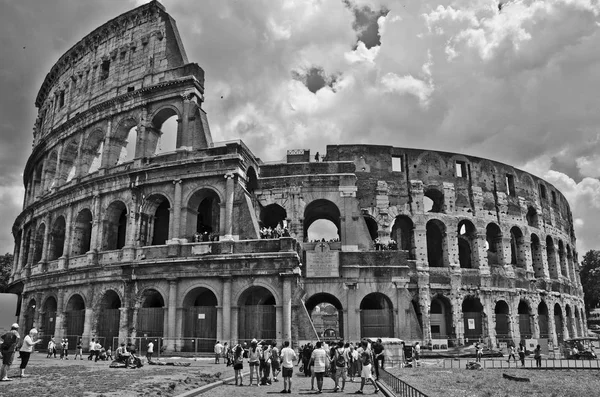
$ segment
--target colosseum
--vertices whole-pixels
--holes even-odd
[[[152,1],[113,19],[93,31],[62,55],[46,76],[34,103],[38,109],[31,153],[22,177],[26,190],[22,211],[13,224],[16,254],[9,288],[20,297],[19,321],[26,330],[35,325],[44,337],[99,339],[108,344],[123,340],[159,339],[162,349],[180,352],[210,351],[216,340],[236,342],[256,338],[300,342],[323,336],[355,341],[363,337],[395,337],[437,346],[459,346],[481,340],[492,345],[531,338],[558,341],[585,333],[585,317],[571,210],[565,197],[550,183],[506,164],[462,154],[377,145],[328,145],[324,156],[315,158],[308,149],[290,149],[284,161],[264,163],[241,141],[213,142],[204,108],[204,70],[188,60],[174,20],[160,3]]]

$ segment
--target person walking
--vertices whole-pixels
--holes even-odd
[[[223,349],[223,345],[219,342],[221,341],[217,341],[214,347],[215,359],[215,364],[219,364],[220,362],[220,357]]]
[[[374,365],[376,380],[379,380],[379,368],[384,369],[384,360],[385,362],[384,353],[384,347],[380,338],[373,344],[372,349],[374,356]]]
[[[534,350],[534,356],[537,368],[541,368],[541,346],[538,344]]]
[[[0,345],[0,349],[2,353],[2,366],[0,372],[0,381],[10,381],[14,380],[8,377],[8,373],[13,361],[15,351],[20,339],[20,336],[18,332],[19,325],[15,323],[11,325],[11,330],[3,335],[1,338],[3,343]]]
[[[95,355],[95,348],[96,344],[95,342],[95,338],[92,338],[90,342],[89,343],[89,353],[88,360],[90,360],[91,361]]]
[[[153,351],[154,347],[152,340],[151,339],[147,345],[147,350],[146,357],[149,364],[152,360]]]
[[[368,343],[365,339],[361,343],[362,347],[361,360],[362,364],[361,379],[361,384],[360,389],[355,392],[355,394],[363,394],[363,390],[365,385],[367,381],[371,382],[375,389],[375,393],[379,392],[379,389],[373,378],[371,373],[372,363],[372,353],[368,347]]]
[[[525,365],[525,348],[523,344],[521,343],[519,343],[518,354],[521,362],[521,366],[524,367]]]
[[[413,347],[413,359],[414,365],[415,367],[419,366],[420,352],[421,350],[419,342],[416,342],[414,346]]]
[[[322,347],[322,342],[318,341],[313,351],[310,359],[314,362],[314,366],[313,370],[317,381],[317,393],[322,393],[323,384],[323,380],[325,373],[326,367],[328,360],[327,353]]]
[[[284,345],[281,351],[280,356],[282,369],[283,385],[284,387],[281,393],[291,393],[291,389],[293,372],[294,360],[296,360],[297,356],[294,350],[290,346],[290,342],[285,340]],[[276,349],[275,345],[273,349]]]
[[[280,353],[276,342],[272,342],[271,355],[271,368],[272,372],[273,382],[278,382],[277,378],[280,372]],[[293,362],[292,365],[293,367]]]
[[[332,364],[332,366],[335,366],[335,371],[333,376],[335,385],[333,391],[336,392],[339,390],[342,392],[344,391],[345,385],[347,378],[347,366],[348,358],[346,348],[345,350],[343,341],[339,341],[335,349]],[[339,382],[341,378],[341,389],[339,386]]]
[[[43,340],[36,340],[38,333],[37,329],[32,328],[27,336],[24,337],[23,343],[20,349],[21,362],[20,367],[20,378],[28,377],[25,374],[25,368],[26,368],[30,358],[30,356],[33,351],[34,346]]]

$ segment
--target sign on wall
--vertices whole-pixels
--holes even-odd
[[[474,331],[475,327],[475,319],[468,319],[468,329],[473,329]]]
[[[339,277],[339,251],[331,251],[328,243],[324,242],[320,242],[316,244],[314,251],[306,251],[306,276],[314,278]]]

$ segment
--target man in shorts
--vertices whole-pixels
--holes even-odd
[[[281,351],[280,355],[282,370],[282,375],[284,382],[284,388],[280,393],[291,393],[291,387],[293,371],[293,362],[297,359],[297,355],[293,349],[288,346],[290,345],[289,341],[285,341],[283,349]]]
[[[326,367],[326,363],[329,359],[326,352],[322,347],[322,342],[318,341],[315,348],[312,353],[311,358],[314,364],[313,372],[317,381],[318,394],[322,393],[323,384],[323,380],[325,372]]]
[[[380,390],[377,385],[373,379],[371,374],[372,362],[372,354],[370,349],[368,349],[368,343],[365,339],[361,343],[362,347],[362,351],[360,359],[362,363],[361,380],[361,384],[360,389],[355,392],[355,394],[363,394],[363,389],[368,379],[375,388],[375,394]]]

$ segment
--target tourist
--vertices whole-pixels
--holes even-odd
[[[534,356],[537,368],[541,368],[541,346],[538,344],[534,350]]]
[[[374,356],[374,365],[376,380],[379,380],[379,370],[380,366],[383,370],[384,368],[384,347],[381,339],[377,339],[375,343],[372,345],[372,349]]]
[[[322,393],[323,384],[323,380],[328,360],[326,351],[322,347],[322,342],[318,341],[315,348],[312,353],[311,358],[314,363],[314,369],[313,369],[317,383],[317,393]]]
[[[413,359],[414,365],[415,367],[419,366],[420,352],[421,350],[419,342],[416,342],[414,346],[413,347]]]
[[[106,354],[107,360],[110,359],[111,361],[114,360],[112,354],[112,349],[110,345],[109,345],[106,350]]]
[[[511,359],[511,356],[516,364],[517,360],[515,354],[515,348],[514,344],[511,343],[510,347],[509,345],[509,353],[508,357],[507,362],[510,363],[510,357]]]
[[[76,347],[76,353],[74,359],[75,361],[79,355],[81,361],[82,359],[83,361],[82,350],[82,340],[80,339],[79,338]]]
[[[361,379],[361,384],[360,389],[355,392],[355,394],[363,394],[363,389],[368,379],[375,388],[375,393],[377,393],[379,390],[373,378],[371,373],[372,361],[372,353],[370,349],[368,349],[368,342],[364,339],[361,344],[362,346],[361,360],[362,364]],[[418,347],[418,341],[416,345]]]
[[[152,360],[152,357],[154,348],[154,344],[153,343],[151,339],[147,345],[147,350],[146,357],[149,364]]]
[[[56,357],[56,352],[55,343],[53,338],[52,336],[50,340],[49,340],[47,348],[48,350],[47,358],[51,358],[53,354],[55,359]]]
[[[88,360],[90,360],[91,361],[95,355],[95,347],[96,343],[95,342],[95,338],[92,338],[90,342],[89,343],[89,353]]]
[[[24,337],[23,343],[20,349],[21,362],[20,367],[20,377],[27,377],[24,372],[29,360],[30,356],[33,351],[34,346],[38,343],[42,342],[42,340],[37,340],[38,331],[33,327],[28,335]]]
[[[333,391],[336,392],[339,390],[342,392],[344,391],[345,385],[347,378],[346,370],[348,359],[347,351],[344,347],[343,341],[339,341],[334,351],[334,356],[332,364],[332,367],[335,367],[335,372],[332,371],[333,376],[335,385]],[[339,383],[340,377],[342,381],[341,388],[339,387]]]
[[[284,389],[280,393],[291,393],[291,389],[293,372],[293,364],[297,357],[295,352],[290,346],[290,342],[286,340],[280,354],[281,364],[283,368],[282,372],[283,382]],[[276,349],[276,347],[273,348]]]
[[[18,332],[19,325],[15,323],[11,325],[11,330],[3,335],[1,338],[3,343],[0,345],[0,349],[2,353],[2,366],[0,372],[0,381],[12,381],[12,379],[8,377],[8,373],[13,361],[15,351],[20,339],[20,336]]]
[[[354,382],[354,377],[359,376],[358,374],[360,373],[359,368],[359,362],[360,364],[359,356],[358,352],[353,345],[349,345],[349,363],[350,363],[348,372],[350,377],[350,382]]]
[[[273,341],[271,349],[271,368],[272,372],[273,382],[278,382],[277,378],[279,374],[280,370],[280,365],[279,350],[277,347],[277,343]],[[292,363],[292,368],[293,366],[293,361]]]
[[[223,350],[222,354],[225,359],[225,363],[228,368],[232,363],[232,360],[230,356],[231,352],[231,349],[227,342],[226,341],[223,345]]]
[[[481,362],[482,355],[483,351],[482,345],[478,342],[477,341],[475,345],[476,357],[476,362]]]
[[[215,359],[215,364],[219,364],[220,362],[220,357],[223,349],[223,345],[219,342],[221,341],[217,341],[214,347]]]
[[[63,338],[61,344],[61,352],[60,356],[61,360],[63,359],[68,360],[68,342],[67,338]]]
[[[234,349],[233,367],[235,376],[235,386],[243,386],[243,372],[242,374],[243,366],[244,349],[241,345],[237,344]],[[239,383],[237,382],[239,378]]]
[[[259,358],[260,352],[258,347],[258,343],[256,339],[251,340],[250,348],[248,354],[248,361],[250,369],[250,386],[252,386],[254,378],[256,375],[257,383],[258,387],[260,382],[259,373],[259,364],[260,360]]]
[[[518,353],[521,363],[521,364],[524,368],[525,364],[525,346],[521,343],[519,343]]]
[[[99,359],[100,361],[100,356],[102,348],[102,346],[99,342],[99,340],[98,338],[95,344],[95,361],[96,363]]]
[[[259,361],[260,363],[261,385],[271,385],[272,383],[270,379],[271,359],[271,353],[269,344],[263,344],[260,353]]]

